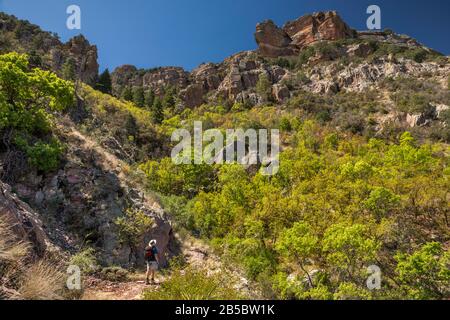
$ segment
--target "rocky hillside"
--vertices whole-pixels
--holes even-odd
[[[377,32],[357,32],[346,24],[336,12],[321,12],[299,18],[279,27],[269,20],[256,25],[255,38],[259,49],[237,53],[220,63],[205,63],[190,71],[177,67],[165,67],[143,70],[131,65],[119,66],[111,75],[111,92],[105,94],[96,90],[99,79],[96,47],[80,35],[63,44],[57,36],[12,16],[0,13],[0,53],[19,52],[28,56],[1,56],[1,67],[28,76],[34,67],[55,72],[59,78],[43,73],[37,74],[73,94],[69,108],[52,109],[53,104],[39,96],[35,99],[46,117],[34,114],[35,128],[9,121],[15,117],[0,117],[0,221],[12,228],[16,242],[24,241],[31,244],[29,259],[42,259],[49,255],[78,256],[87,248],[95,251],[95,260],[103,267],[117,266],[131,268],[143,265],[142,250],[149,239],[157,238],[164,265],[180,251],[175,234],[182,227],[211,241],[219,253],[246,270],[248,278],[261,282],[265,297],[313,298],[290,282],[274,277],[290,272],[304,286],[305,270],[299,270],[289,253],[291,228],[317,228],[306,235],[314,238],[313,256],[303,259],[313,275],[332,270],[316,247],[328,227],[329,243],[340,230],[352,232],[364,241],[367,220],[377,233],[370,241],[373,254],[382,247],[381,261],[394,274],[394,250],[409,248],[407,243],[417,245],[435,240],[445,245],[449,242],[445,230],[448,226],[444,177],[450,139],[450,60],[411,38],[388,30]],[[170,160],[171,132],[176,128],[190,128],[192,120],[202,120],[210,127],[281,128],[282,148],[289,166],[272,182],[259,177],[255,169],[217,168],[211,166],[175,167]],[[430,186],[430,171],[438,182],[435,200],[420,193]],[[348,196],[332,190],[332,181],[322,180],[329,176],[346,185]],[[348,230],[343,217],[350,212],[361,225]],[[329,218],[318,222],[307,215],[315,210],[329,214]],[[323,191],[329,187],[322,203],[312,202],[320,197],[305,183]],[[7,115],[18,111],[2,105],[0,111]],[[310,218],[309,225],[298,225],[297,217]],[[342,278],[353,285],[356,281],[341,270]],[[438,143],[433,148],[419,147],[423,142]],[[383,176],[385,166],[392,166],[392,175]],[[188,250],[184,257],[189,264],[194,251]],[[56,100],[62,97],[50,90],[47,94]],[[33,81],[28,81],[29,92],[34,93]],[[427,187],[416,188],[413,178]],[[24,96],[13,91],[13,101]],[[373,186],[389,181],[390,185],[379,186],[372,190]],[[396,173],[405,181],[392,180]],[[304,208],[289,203],[307,203]],[[315,287],[307,271],[309,286]],[[330,285],[330,297],[337,289]],[[439,290],[437,297],[445,295],[445,290]],[[284,237],[286,244],[275,242]],[[274,222],[279,214],[287,215]],[[4,100],[6,106],[17,105]],[[327,285],[335,280],[330,275]],[[283,293],[276,293],[277,285]]]
[[[117,68],[113,74],[113,82],[114,94],[119,95],[125,87],[143,87],[145,91],[151,89],[161,95],[166,87],[173,86],[179,90],[180,103],[193,107],[222,98],[234,101],[247,101],[253,105],[264,103],[255,89],[260,76],[266,75],[270,81],[275,101],[279,103],[293,94],[284,84],[297,75],[299,70],[305,74],[304,81],[312,84],[303,88],[316,93],[336,92],[350,90],[363,90],[386,78],[405,75],[415,76],[427,72],[437,73],[444,77],[448,74],[448,60],[432,50],[421,45],[410,37],[396,34],[390,31],[378,32],[357,32],[349,27],[336,12],[323,12],[312,15],[308,15],[287,23],[280,29],[271,20],[257,24],[255,38],[259,48],[255,51],[243,52],[235,55],[218,64],[204,64],[190,72],[174,67],[166,67],[149,70],[139,70],[132,66],[127,65]],[[300,57],[302,61],[297,62],[296,68],[288,68],[289,62]],[[412,65],[406,60],[415,60],[418,64]],[[318,50],[312,50],[316,44]]]
[[[139,90],[145,94],[150,91],[161,98],[169,94],[178,111],[188,107],[197,107],[203,104],[226,104],[242,103],[249,106],[262,105],[268,102],[282,105],[305,91],[320,94],[332,94],[372,90],[389,92],[383,85],[385,80],[407,78],[436,83],[444,95],[448,86],[449,62],[448,58],[422,45],[410,37],[396,34],[389,30],[377,32],[355,31],[344,22],[335,11],[311,14],[288,22],[281,28],[269,20],[256,25],[255,39],[258,45],[258,50],[238,53],[217,64],[211,63],[202,64],[190,72],[178,67],[163,67],[146,70],[130,65],[119,66],[112,74],[112,93],[117,97],[123,97],[125,91],[133,92]],[[36,26],[3,13],[0,17],[1,42],[0,49],[4,52],[13,50],[30,53],[40,67],[52,69],[62,76],[74,62],[77,78],[89,84],[94,84],[98,77],[97,48],[93,46],[82,36],[77,36],[63,45],[54,34],[42,31]],[[432,106],[424,106],[420,113],[416,110],[406,113],[398,112],[397,103],[387,92],[378,96],[376,100],[384,104],[382,114],[388,109],[389,119],[412,127],[433,121],[449,103],[445,97],[429,102],[440,107],[434,111]],[[381,124],[387,119],[384,114],[376,115],[376,120]],[[267,88],[257,87],[261,77]]]
[[[82,35],[74,37],[66,43],[62,43],[59,39],[58,35],[49,32],[43,31],[38,26],[34,25],[27,21],[19,20],[16,17],[0,12],[0,53],[4,53],[14,51],[21,53],[28,53],[34,66],[55,71],[58,75],[62,76],[64,72],[76,74],[78,79],[89,84],[95,84],[97,80],[99,66],[97,61],[98,57],[96,46],[90,44],[88,40]]]

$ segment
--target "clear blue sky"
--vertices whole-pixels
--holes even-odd
[[[382,10],[382,27],[413,36],[426,45],[446,54],[450,54],[450,0],[426,0],[420,1],[406,0],[276,0],[79,0],[0,0],[0,10],[30,21],[49,31],[57,32],[64,41],[81,32],[66,30],[66,7],[71,4],[80,5],[82,12],[82,33],[93,43],[99,47],[99,58],[102,69],[107,67],[111,69],[123,64],[132,64],[144,68],[173,65],[191,69],[203,62],[218,62],[230,55],[243,50],[255,49],[256,45],[253,36],[256,23],[266,19],[271,19],[281,25],[306,13],[324,10],[337,10],[350,26],[359,30],[365,29],[367,17],[366,8],[371,4],[378,4]]]

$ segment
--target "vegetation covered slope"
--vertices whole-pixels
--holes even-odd
[[[290,93],[283,101],[277,101],[270,78],[261,74],[249,90],[260,98],[256,104],[247,100],[215,99],[198,107],[180,108],[178,90],[167,87],[162,97],[138,88],[131,89],[120,99],[110,95],[111,81],[106,73],[101,77],[103,93],[81,83],[74,72],[60,72],[68,80],[62,80],[50,72],[35,68],[36,53],[25,56],[13,53],[0,56],[0,115],[2,179],[16,186],[37,180],[38,189],[54,188],[68,192],[40,202],[36,192],[28,201],[51,221],[56,220],[64,227],[78,232],[75,261],[81,264],[108,267],[116,263],[103,257],[96,262],[95,250],[109,250],[106,255],[119,251],[109,246],[123,230],[132,227],[132,237],[141,242],[144,231],[134,217],[143,217],[141,210],[127,211],[131,197],[125,197],[117,175],[133,177],[136,188],[157,193],[166,211],[174,217],[176,230],[184,229],[208,242],[225,261],[245,270],[247,276],[261,285],[265,297],[285,299],[445,299],[449,297],[449,179],[448,158],[450,89],[442,74],[448,69],[448,58],[423,49],[400,49],[393,45],[361,41],[357,43],[321,43],[291,59],[256,59],[265,68],[279,66],[291,73],[282,83]],[[281,130],[282,148],[280,172],[272,177],[261,176],[257,166],[245,168],[236,164],[220,165],[175,165],[169,157],[173,144],[169,139],[174,129],[185,128],[192,132],[194,121],[202,121],[204,130],[217,127],[222,131],[231,128],[272,128]],[[188,297],[240,297],[232,288],[224,287],[209,296],[204,295],[222,283],[220,275],[206,282],[203,271],[189,268],[183,270],[175,269],[168,283],[160,289],[160,297],[175,298],[182,292]],[[385,71],[389,68],[412,68],[391,77],[381,77],[361,91],[329,90],[325,92],[313,92],[329,71],[341,77],[348,64],[356,70]],[[97,156],[93,153],[69,160],[69,151],[77,143],[59,136],[54,124],[59,122],[80,131],[121,160],[104,172],[95,162],[83,161]],[[360,44],[371,45],[371,54],[360,58],[339,57],[343,48]],[[369,265],[381,269],[381,290],[368,290]],[[17,49],[16,35],[10,29],[8,46],[3,46],[5,52]],[[73,174],[59,180],[67,165]],[[80,208],[78,212],[66,211],[70,203]],[[147,292],[145,298],[154,299],[159,293]],[[28,39],[36,31],[26,29]],[[42,68],[50,67],[47,56]],[[84,152],[75,148],[70,155]],[[86,172],[79,180],[75,174]],[[124,207],[107,206],[112,202]],[[114,221],[124,228],[115,229]],[[253,59],[256,53],[246,54]]]
[[[287,298],[448,298],[449,264],[448,192],[449,188],[448,146],[434,143],[418,145],[408,132],[402,134],[396,143],[387,143],[377,139],[366,140],[358,136],[344,135],[322,127],[311,121],[305,121],[292,128],[292,143],[280,155],[280,173],[270,178],[247,171],[241,165],[195,168],[189,165],[175,167],[169,159],[157,163],[152,161],[139,166],[147,174],[149,187],[170,195],[166,200],[166,206],[183,226],[208,239],[225,257],[245,266],[248,276],[261,282],[266,288],[268,296]],[[383,289],[379,291],[367,291],[367,268],[371,265],[377,265],[382,269]]]

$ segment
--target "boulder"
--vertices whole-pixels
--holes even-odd
[[[437,104],[431,103],[430,105],[435,108],[436,117],[439,119],[441,119],[444,112],[450,109],[450,106],[443,104]]]
[[[274,98],[275,98],[277,102],[283,102],[288,99],[290,98],[290,91],[286,85],[279,84],[275,84],[272,88],[272,94]]]
[[[193,82],[201,84],[207,91],[214,90],[218,88],[222,80],[223,80],[218,69],[218,66],[212,63],[207,63],[201,65],[195,69],[191,73],[191,77],[193,80]]]
[[[437,120],[441,118],[444,111],[449,110],[449,106],[442,104],[436,104],[430,103],[425,111],[421,113],[415,114],[406,114],[406,120],[407,124],[411,127],[425,126],[432,122],[433,120]]]
[[[351,57],[364,57],[362,58],[369,56],[374,51],[372,47],[367,43],[362,43],[354,45],[353,45],[348,48],[347,51],[347,55]]]

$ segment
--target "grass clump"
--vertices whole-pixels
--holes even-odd
[[[70,260],[69,264],[78,266],[83,273],[87,274],[91,274],[95,272],[99,269],[99,266],[97,260],[95,256],[95,250],[92,248],[86,248],[73,256]]]
[[[190,266],[185,268],[178,268],[173,271],[169,279],[163,282],[160,289],[156,291],[146,290],[143,296],[145,300],[235,300],[245,298],[235,288],[234,284],[229,275],[222,273],[210,273],[205,269],[197,269]]]

